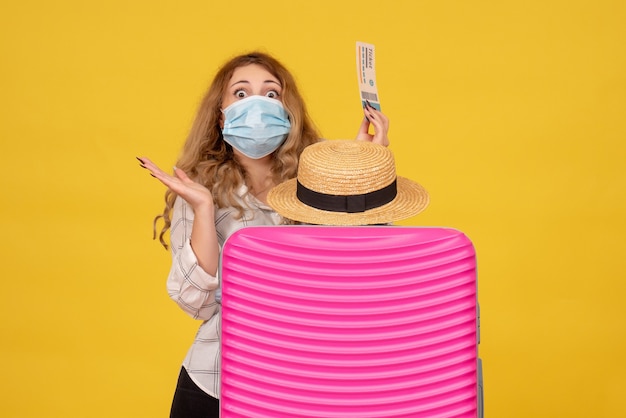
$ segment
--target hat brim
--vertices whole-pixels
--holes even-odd
[[[429,195],[421,185],[406,178],[397,177],[397,195],[392,201],[382,206],[365,211],[356,213],[325,211],[311,207],[301,202],[296,195],[297,179],[288,180],[271,189],[267,197],[268,204],[278,213],[285,218],[295,221],[311,224],[324,225],[335,225],[339,226],[385,224],[412,217],[423,211],[429,204]]]

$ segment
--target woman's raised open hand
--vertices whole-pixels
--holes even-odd
[[[151,175],[160,181],[168,188],[186,201],[195,211],[200,208],[212,207],[213,203],[213,198],[211,193],[205,186],[198,183],[189,178],[187,174],[183,171],[174,167],[174,175],[170,175],[162,170],[148,158],[144,157],[136,157],[140,162],[141,167],[147,169]]]

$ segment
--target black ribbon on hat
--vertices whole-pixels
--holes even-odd
[[[379,207],[392,201],[397,196],[397,181],[395,178],[394,181],[381,189],[363,194],[353,195],[334,195],[317,192],[307,188],[297,181],[296,197],[300,201],[308,206],[325,211],[338,212],[357,213],[362,212]]]

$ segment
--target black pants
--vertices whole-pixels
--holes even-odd
[[[170,418],[219,418],[219,400],[209,395],[203,391],[192,381],[184,367],[181,367],[178,381],[171,407]]]

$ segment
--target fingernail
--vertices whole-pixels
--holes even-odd
[[[177,169],[177,167],[175,166],[173,166],[173,171],[176,171]]]

